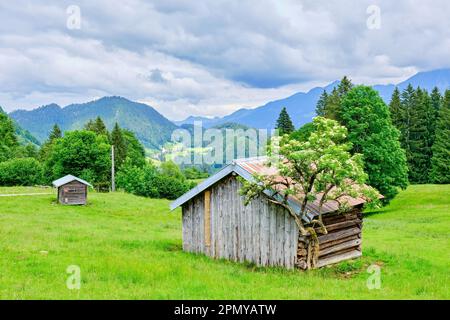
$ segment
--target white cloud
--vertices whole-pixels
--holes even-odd
[[[275,1],[262,0],[242,1],[187,1],[167,0],[149,1],[129,0],[75,1],[81,8],[81,30],[67,30],[66,25],[66,8],[74,3],[67,1],[51,1],[41,4],[31,1],[21,0],[0,3],[0,104],[10,111],[17,108],[30,108],[53,102],[64,105],[73,102],[82,102],[104,95],[121,95],[131,99],[148,102],[171,119],[180,119],[190,115],[225,115],[241,107],[253,107],[277,98],[349,75],[355,82],[369,84],[399,82],[417,71],[450,66],[450,21],[446,16],[450,9],[450,2],[443,0],[434,0],[432,4],[419,1],[375,1],[381,10],[381,30],[369,30],[366,26],[367,8],[373,1],[345,0],[337,2],[305,0]]]

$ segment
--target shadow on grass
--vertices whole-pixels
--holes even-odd
[[[373,211],[369,211],[363,212],[363,218],[371,217],[374,216],[382,214],[385,214],[391,211],[392,210],[388,210],[383,208],[384,209]]]

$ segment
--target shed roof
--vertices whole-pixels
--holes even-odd
[[[218,172],[201,183],[171,203],[170,208],[172,210],[182,205],[191,199],[233,172],[237,174],[248,181],[254,181],[253,174],[277,174],[277,169],[266,165],[267,157],[256,157],[254,158],[236,159],[230,164],[223,168]],[[311,220],[314,216],[319,214],[319,199],[307,205],[307,209],[308,213],[305,218],[306,221]],[[321,211],[323,214],[337,211],[339,208],[339,202],[331,200],[323,204]],[[343,197],[341,201],[352,207],[363,204],[367,201],[362,198]],[[300,201],[294,197],[290,197],[290,206],[296,210],[299,215],[300,213]],[[269,190],[265,190],[265,194],[270,197],[273,195]]]
[[[92,187],[92,185],[86,181],[72,175],[67,175],[63,177],[52,182],[53,186],[58,187],[64,185],[73,181],[77,181],[85,185]]]

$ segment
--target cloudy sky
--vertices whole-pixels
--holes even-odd
[[[396,83],[420,71],[450,67],[450,2],[446,0],[422,1],[364,1],[358,0],[320,1],[316,0],[186,1],[171,0],[23,1],[0,1],[0,105],[6,110],[29,109],[54,102],[63,106],[75,102],[84,102],[107,95],[117,95],[148,103],[170,119],[179,120],[189,115],[225,115],[241,107],[254,107],[269,101],[325,84],[348,75],[357,83]]]

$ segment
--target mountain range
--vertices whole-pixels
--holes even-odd
[[[323,91],[331,92],[334,87],[340,83],[336,81],[324,87],[316,87],[305,93],[302,92],[296,93],[286,98],[270,102],[260,107],[249,109],[240,109],[228,115],[221,118],[217,117],[216,118],[196,117],[192,116],[182,121],[177,122],[178,126],[186,123],[191,124],[195,121],[202,121],[204,127],[212,127],[224,123],[233,122],[256,128],[262,128],[273,129],[282,107],[286,108],[295,126],[298,127],[310,121],[315,114],[316,103]],[[383,85],[376,85],[372,87],[378,91],[385,102],[389,103],[393,92],[396,86],[401,90],[405,89],[410,84],[414,87],[420,87],[430,92],[436,85],[442,92],[450,87],[450,69],[440,69],[426,72],[420,72],[406,80],[397,84]]]
[[[105,97],[97,100],[82,104],[72,104],[63,108],[56,104],[51,104],[29,111],[21,110],[13,111],[8,115],[30,132],[41,142],[45,141],[54,124],[58,124],[63,131],[81,129],[91,119],[95,119],[98,115],[102,118],[108,129],[112,129],[116,122],[123,128],[133,131],[146,148],[157,149],[166,142],[170,140],[172,132],[178,127],[159,113],[151,106],[141,103],[134,102],[124,98],[114,96],[112,97]]]
[[[324,87],[317,87],[305,92],[298,92],[286,98],[270,102],[262,106],[250,109],[242,108],[226,116],[212,118],[192,116],[182,121],[172,122],[160,114],[152,107],[148,105],[131,101],[121,97],[106,97],[83,104],[72,104],[64,107],[54,104],[46,105],[30,111],[20,110],[13,111],[9,114],[18,124],[22,128],[30,133],[41,142],[45,141],[52,127],[55,123],[59,125],[63,131],[79,129],[83,127],[86,122],[99,116],[103,119],[108,128],[111,129],[116,121],[122,127],[133,131],[144,146],[150,149],[159,149],[162,145],[170,140],[172,131],[177,128],[192,125],[194,121],[202,121],[204,128],[228,126],[233,123],[249,127],[273,129],[282,107],[286,107],[296,128],[310,121],[315,114],[316,103],[323,90],[330,92],[340,81],[335,81]],[[393,91],[396,86],[402,91],[409,84],[431,91],[436,85],[442,92],[450,87],[450,69],[440,69],[426,72],[420,72],[408,79],[395,85],[376,85],[372,87],[379,92],[385,103],[389,103]]]

